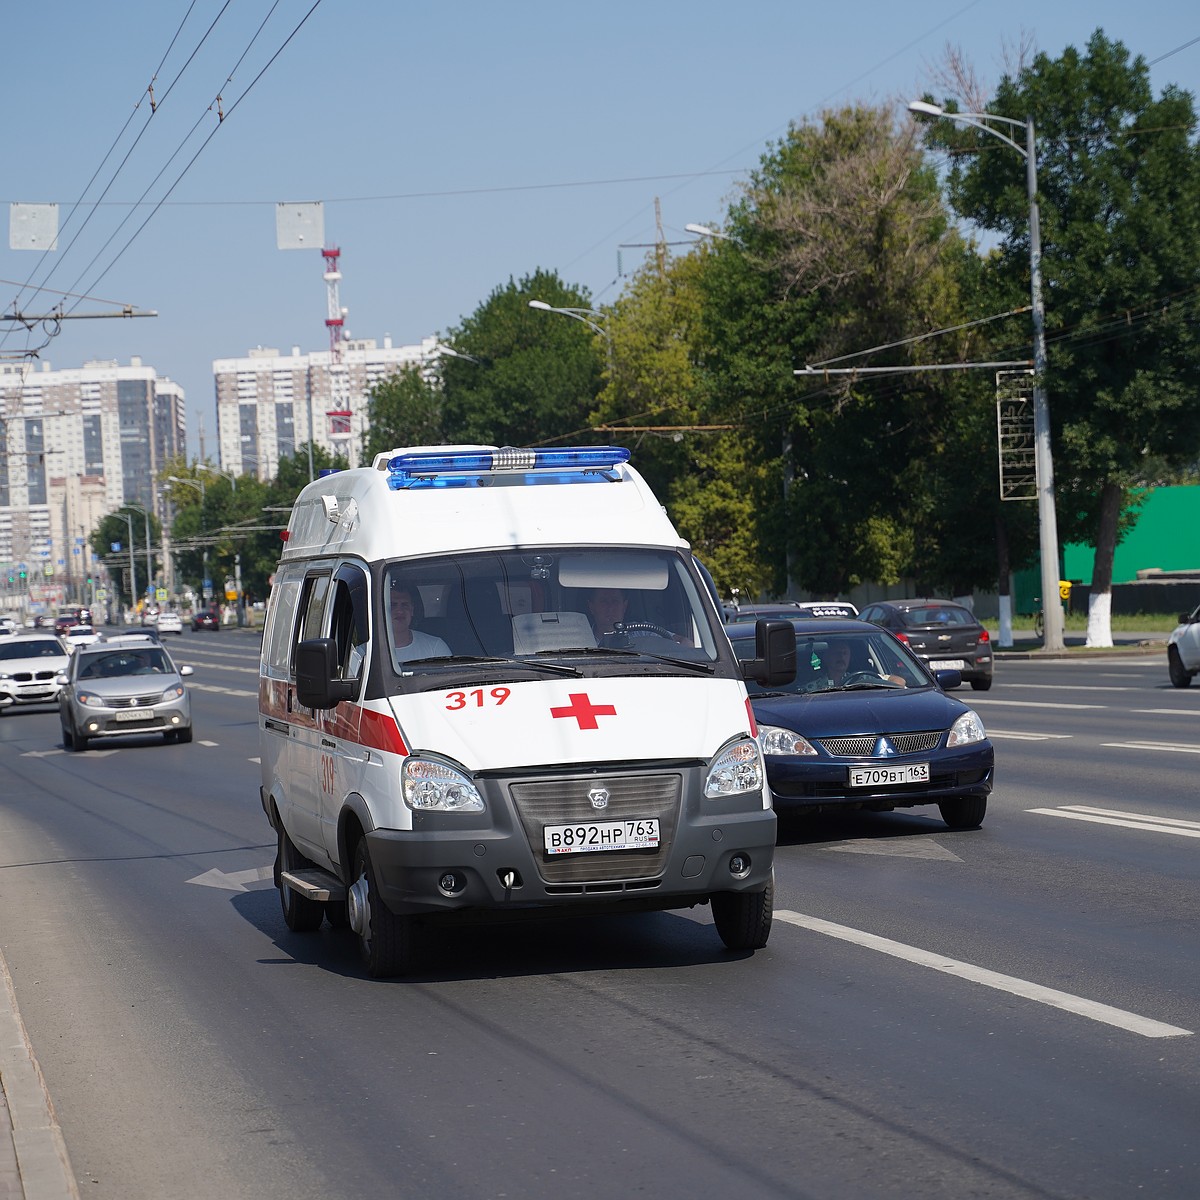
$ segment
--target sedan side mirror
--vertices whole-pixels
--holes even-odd
[[[961,686],[962,680],[962,676],[960,671],[956,669],[941,669],[934,672],[935,678],[939,686],[944,690],[952,690]]]
[[[65,686],[68,682],[68,678],[66,674],[60,672],[54,676],[54,682],[60,686]]]
[[[179,674],[182,676],[189,676],[194,674],[194,668],[189,665],[184,665],[179,668]]]

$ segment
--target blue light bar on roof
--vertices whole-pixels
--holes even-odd
[[[629,450],[621,447],[605,446],[540,450],[505,447],[495,451],[452,453],[418,451],[397,455],[388,461],[388,485],[393,491],[421,487],[457,487],[490,486],[496,483],[525,484],[615,481],[614,468],[630,459]]]

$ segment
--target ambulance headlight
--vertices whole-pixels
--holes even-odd
[[[757,741],[751,737],[727,745],[716,757],[710,765],[704,786],[704,793],[707,798],[722,798],[761,790],[764,779],[761,755]]]
[[[402,768],[402,786],[405,803],[414,811],[484,812],[484,803],[473,782],[463,773],[444,763],[416,758],[408,758]]]

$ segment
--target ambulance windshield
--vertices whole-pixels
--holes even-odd
[[[668,664],[688,673],[710,670],[718,658],[718,643],[703,596],[704,587],[685,553],[645,548],[539,547],[397,562],[385,568],[383,580],[388,647],[395,669],[403,675],[444,672],[467,660],[503,662],[528,671],[531,664],[582,674],[629,666],[629,659]]]

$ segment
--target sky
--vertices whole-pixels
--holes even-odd
[[[217,461],[212,360],[242,356],[254,346],[327,350],[325,266],[317,249],[281,251],[276,246],[276,205],[322,201],[326,243],[341,248],[341,299],[350,336],[406,344],[449,332],[499,288],[542,267],[587,290],[596,304],[613,302],[656,238],[655,203],[672,253],[688,251],[687,223],[718,224],[768,147],[794,122],[817,121],[824,109],[857,102],[895,105],[928,91],[945,98],[937,71],[953,47],[990,95],[1023,44],[1055,57],[1100,29],[1149,62],[1155,95],[1170,83],[1200,95],[1200,8],[1181,1],[1046,0],[807,3],[802,0],[611,0],[601,5],[547,0],[116,0],[60,0],[52,5],[0,0],[5,33],[6,134],[0,183],[5,228],[12,204],[59,204],[59,249],[45,254],[0,243],[0,313],[74,312],[53,338],[0,321],[0,357],[33,350],[56,370],[137,356],[186,390],[190,453]],[[132,319],[82,318],[126,306],[159,315]]]

